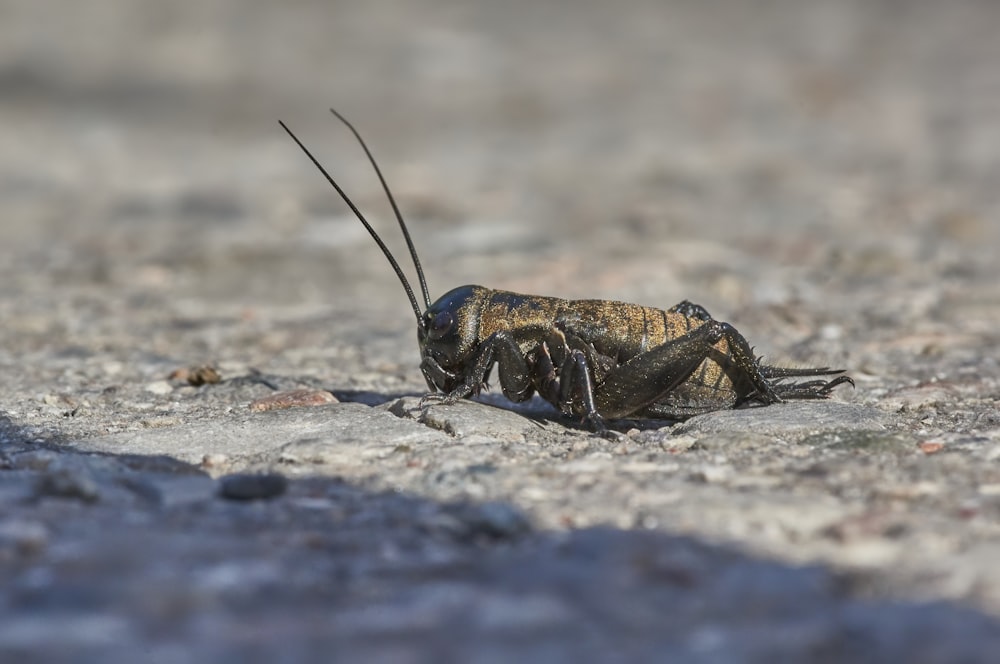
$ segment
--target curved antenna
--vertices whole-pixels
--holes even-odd
[[[279,120],[279,124],[289,135],[329,182],[361,222],[387,258],[403,286],[417,319],[418,325],[422,325],[421,312],[411,287],[399,265],[385,244],[354,203],[320,163],[289,128],[285,123]]]
[[[415,266],[422,295],[427,309],[431,306],[428,289],[420,262],[409,232],[395,199],[377,163],[368,147],[358,131],[344,116],[331,107],[330,112],[344,124],[353,133],[365,152],[382,186],[398,222]]]

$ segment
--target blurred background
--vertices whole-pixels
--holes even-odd
[[[87,334],[147,316],[338,320],[347,315],[411,335],[406,303],[388,267],[363,230],[276,123],[286,120],[367,212],[393,248],[404,251],[375,177],[349,133],[326,112],[332,105],[357,123],[401,201],[426,267],[433,297],[462,282],[569,297],[619,298],[665,307],[687,297],[766,335],[822,330],[835,361],[854,347],[927,325],[916,345],[962,320],[970,350],[995,336],[1000,146],[1000,5],[991,2],[734,0],[522,1],[375,0],[366,2],[211,0],[139,3],[120,0],[5,2],[0,2],[0,218],[6,314],[13,349],[33,336]],[[208,350],[233,349],[232,336],[201,337]],[[47,317],[63,306],[62,323]],[[314,338],[316,344],[354,341]]]

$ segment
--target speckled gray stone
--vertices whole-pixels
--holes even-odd
[[[826,431],[880,430],[885,428],[888,418],[885,414],[874,408],[832,401],[805,402],[790,402],[759,408],[754,407],[714,412],[694,417],[674,427],[671,431],[677,435],[699,435],[750,432],[756,435],[791,438],[798,438]]]

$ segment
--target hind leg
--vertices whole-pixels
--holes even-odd
[[[689,318],[706,322],[712,319],[711,315],[703,306],[695,304],[688,300],[684,300],[668,309],[668,313],[676,313]]]

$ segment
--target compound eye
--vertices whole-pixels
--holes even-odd
[[[435,339],[439,339],[451,331],[454,325],[454,319],[450,312],[442,311],[434,316],[430,323],[428,333],[430,338]]]

